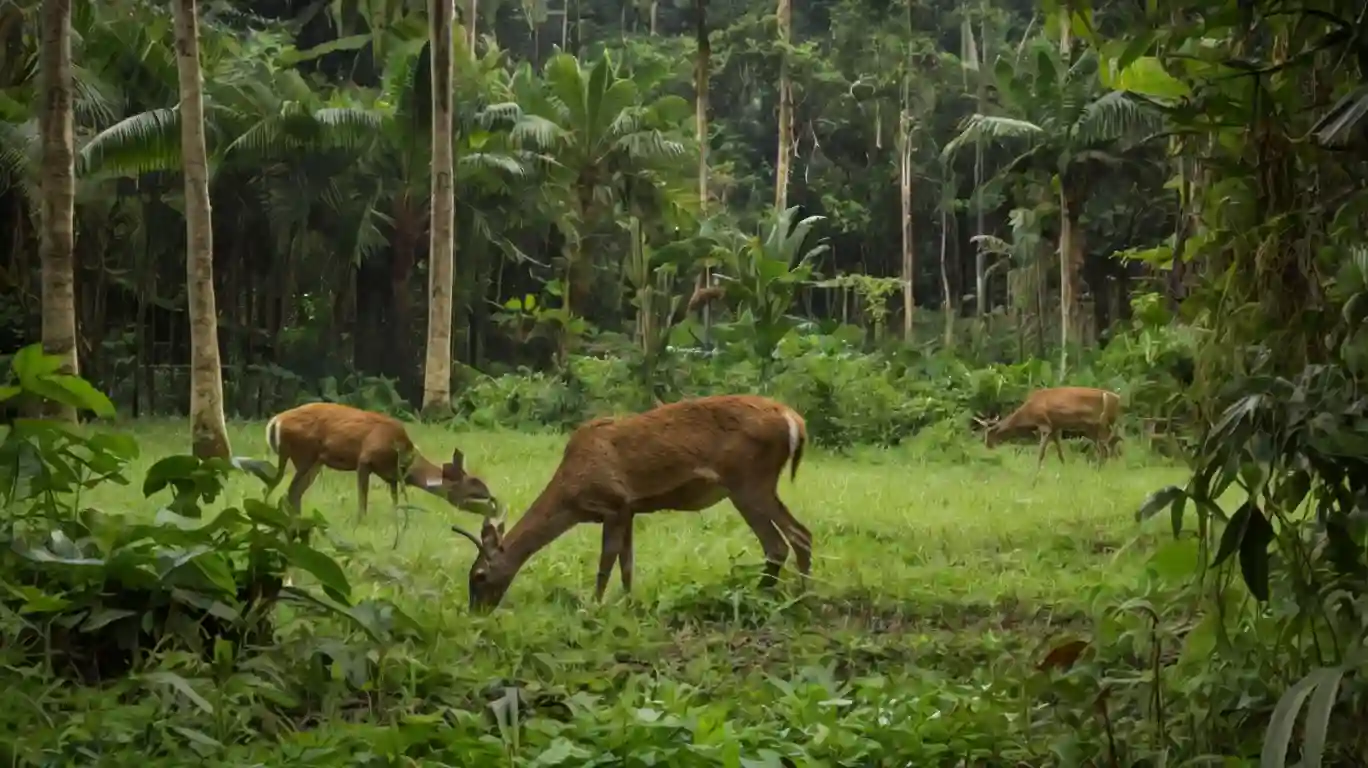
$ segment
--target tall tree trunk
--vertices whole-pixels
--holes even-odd
[[[946,349],[953,348],[955,339],[955,311],[950,282],[947,253],[948,249],[948,234],[949,218],[947,209],[943,204],[941,211],[940,271],[941,273],[944,331],[943,343]]]
[[[476,46],[478,35],[478,0],[469,0],[469,4],[468,9],[469,17],[467,21],[467,42],[470,54],[473,59],[477,59]],[[430,24],[433,16],[431,9],[429,10]]]
[[[1061,178],[1059,198],[1060,218],[1059,257],[1060,281],[1060,339],[1061,343],[1060,358],[1060,375],[1067,371],[1068,355],[1067,347],[1074,334],[1075,324],[1078,313],[1076,305],[1078,301],[1078,280],[1074,262],[1077,213],[1074,209],[1077,203],[1072,199],[1063,180]]]
[[[72,104],[71,17],[71,0],[44,0],[42,8],[40,66],[43,91],[40,114],[42,149],[40,256],[41,262],[42,300],[41,336],[44,352],[62,358],[62,372],[78,374],[76,315],[74,288],[74,149]],[[53,405],[52,415],[71,422],[77,421],[76,410],[68,406]]]
[[[708,113],[711,64],[710,59],[711,50],[707,20],[707,0],[695,0],[696,10],[696,21],[695,30],[697,49],[695,72],[696,104],[696,141],[698,145],[698,185],[700,218],[706,219],[708,213],[709,193],[709,146]],[[711,329],[712,323],[711,302],[705,302],[702,308],[703,326],[703,345],[705,349],[711,349]],[[712,266],[705,266],[702,275],[702,287],[712,287]]]
[[[977,314],[981,319],[990,308],[987,280],[988,256],[982,238],[985,234],[983,177],[984,169],[984,145],[981,133],[975,140],[974,188],[977,200],[976,211],[976,234],[979,238],[976,242],[975,284]],[[987,5],[985,1],[981,7],[981,15],[979,29],[979,45],[975,51],[976,61],[976,109],[979,114],[987,114],[986,76],[983,63],[987,61],[987,43],[984,18],[987,14]]]
[[[174,0],[175,38],[179,80],[181,129],[187,236],[187,291],[190,320],[191,366],[190,416],[193,454],[202,458],[231,456],[231,450],[226,431],[213,276],[213,243],[202,100],[202,78],[198,56],[197,0]]]
[[[427,411],[450,408],[452,301],[454,274],[454,201],[452,129],[452,23],[454,11],[453,0],[431,0],[429,11],[431,47],[432,95],[432,168],[429,285],[429,311],[424,380],[423,409]]]
[[[900,112],[898,141],[901,209],[900,223],[902,252],[903,326],[904,341],[909,342],[913,341],[915,305],[914,286],[915,272],[912,218],[911,113],[906,104]]]
[[[778,145],[776,157],[775,202],[776,215],[788,207],[788,188],[792,139],[792,89],[790,79],[789,56],[786,51],[781,53],[779,81],[778,130]],[[778,0],[777,8],[778,26],[780,42],[784,45],[790,44],[792,23],[791,0]]]

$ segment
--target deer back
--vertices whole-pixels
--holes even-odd
[[[410,454],[415,464],[424,460],[417,453],[402,423],[390,416],[333,403],[311,403],[280,413],[272,422],[278,452],[300,461],[319,462],[332,469],[343,471],[355,471],[363,458],[379,475],[390,481],[398,471],[400,454]],[[268,441],[272,435],[268,426]]]
[[[657,497],[677,490],[681,485],[696,481],[714,484],[735,482],[748,476],[767,476],[775,480],[806,437],[802,417],[778,402],[757,396],[726,395],[683,400],[630,416],[601,418],[583,424],[571,435],[551,484],[563,493],[609,492],[631,498]]]
[[[1004,429],[1017,429],[1027,427],[1038,428],[1045,426],[1061,429],[1087,428],[1112,423],[1119,412],[1120,396],[1107,390],[1085,387],[1058,387],[1038,390],[1032,393],[1021,407],[1004,421]]]

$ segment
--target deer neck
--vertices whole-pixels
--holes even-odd
[[[491,566],[498,578],[509,582],[531,557],[572,528],[580,522],[560,499],[560,495],[549,486],[503,538],[499,554]]]
[[[403,479],[404,484],[439,496],[443,477],[441,469],[420,455],[415,455],[412,464]]]

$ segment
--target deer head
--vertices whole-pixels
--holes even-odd
[[[465,472],[463,455],[458,449],[454,449],[451,461],[441,466],[441,477],[436,489],[437,494],[459,509],[488,517],[499,515],[500,505],[481,478]]]
[[[496,520],[485,518],[479,538],[459,526],[452,525],[452,531],[472,541],[479,553],[471,568],[468,581],[469,607],[471,611],[491,609],[501,601],[511,582],[511,578],[494,572],[493,565],[500,558],[505,527],[505,521],[501,517]]]
[[[984,439],[986,447],[993,448],[1000,442],[1003,430],[1000,427],[1001,419],[994,419],[990,420],[974,417],[973,422],[984,430]]]

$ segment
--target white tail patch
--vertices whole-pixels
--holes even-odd
[[[266,439],[268,446],[272,453],[279,454],[279,416],[277,415],[270,420],[266,426]]]
[[[783,414],[788,425],[789,441],[789,454],[791,458],[797,452],[801,435],[799,421],[792,412],[787,411]]]

